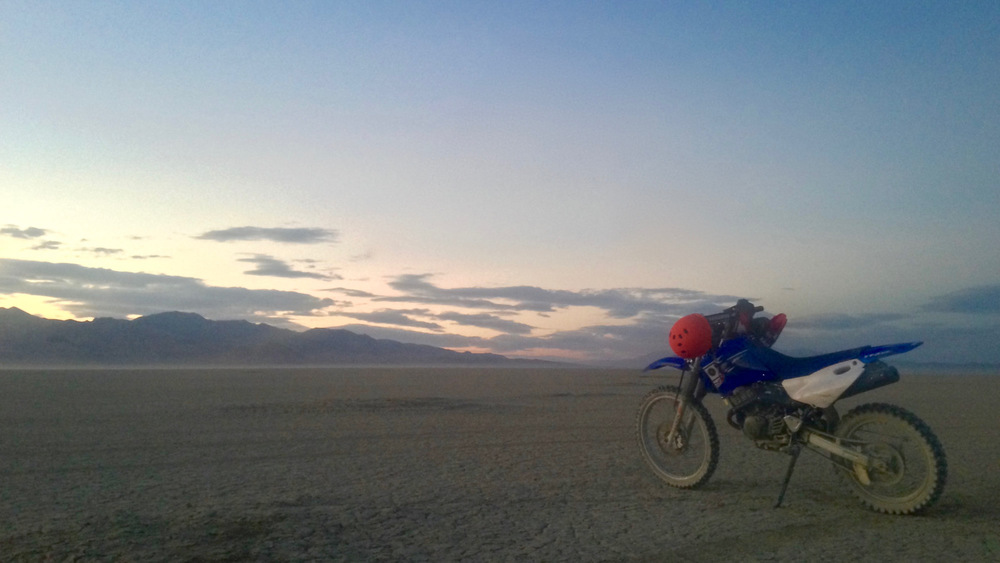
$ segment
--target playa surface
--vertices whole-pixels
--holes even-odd
[[[997,438],[1000,375],[904,376],[900,383],[838,404],[842,413],[861,402],[890,401],[917,413],[936,431],[948,454],[949,480],[939,504],[923,516],[884,516],[863,509],[821,457],[803,453],[782,508],[773,508],[788,457],[759,450],[724,422],[725,408],[716,396],[705,400],[719,428],[722,452],[718,470],[703,490],[681,491],[662,485],[643,464],[634,441],[634,415],[641,398],[654,386],[675,383],[675,372],[646,377],[635,371],[458,369],[335,369],[0,371],[0,560],[310,560],[769,561],[1000,560],[1000,442]]]

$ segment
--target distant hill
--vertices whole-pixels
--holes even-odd
[[[299,332],[243,321],[213,321],[193,313],[169,312],[145,316],[132,320],[100,318],[87,322],[53,320],[36,317],[16,308],[0,309],[0,367],[39,366],[253,366],[324,365],[545,365],[546,362],[510,359],[500,355],[461,353],[431,346],[377,339],[345,330],[331,329],[315,329]]]

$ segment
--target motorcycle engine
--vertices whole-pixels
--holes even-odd
[[[737,388],[728,398],[731,408],[727,417],[728,422],[735,428],[740,430],[758,446],[767,449],[779,448],[789,443],[789,436],[783,419],[787,414],[791,414],[798,410],[799,405],[789,397],[780,384],[765,382],[758,382],[751,385]]]
[[[783,419],[785,410],[771,404],[770,406],[758,406],[751,408],[745,413],[741,429],[746,436],[752,440],[773,440],[778,436],[784,434],[786,429]]]

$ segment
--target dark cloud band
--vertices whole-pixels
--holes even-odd
[[[926,305],[925,310],[936,312],[942,312],[976,314],[995,314],[1000,313],[1000,284],[996,285],[982,286],[964,289],[941,296],[935,297]]]
[[[247,241],[268,241],[295,244],[312,244],[337,241],[339,234],[338,230],[317,228],[268,228],[248,226],[208,231],[193,238],[204,240],[210,240],[220,242]]]

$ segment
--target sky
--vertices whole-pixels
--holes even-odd
[[[1000,4],[993,2],[572,2],[184,1],[117,2],[1,0],[0,25],[0,305],[56,319],[130,318],[163,311],[191,311],[216,320],[241,319],[295,329],[334,328],[460,350],[593,362],[670,352],[665,337],[678,316],[719,311],[742,297],[790,318],[777,350],[813,354],[861,345],[920,340],[927,343],[908,356],[919,361],[1000,363],[1000,23]]]

